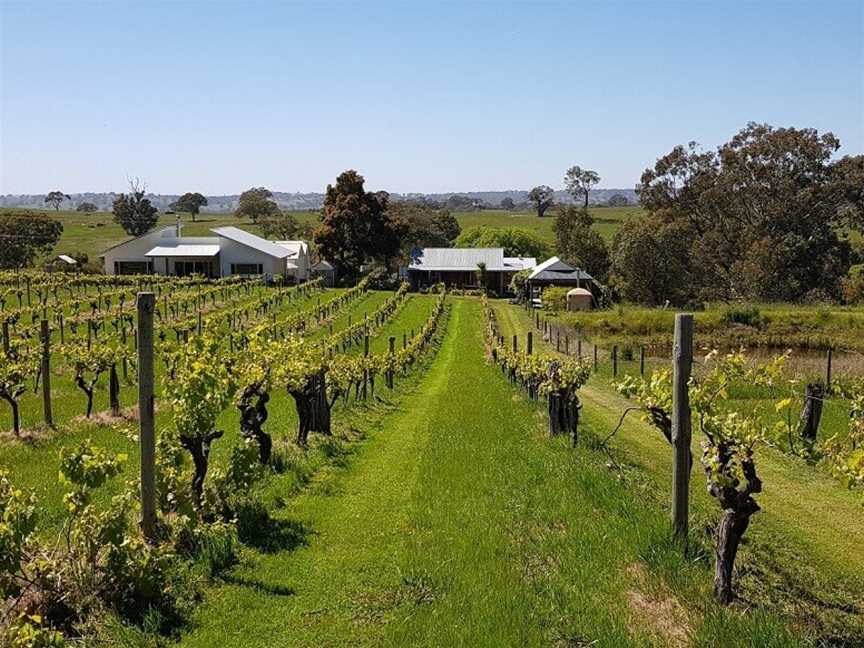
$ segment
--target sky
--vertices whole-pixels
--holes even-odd
[[[633,187],[644,169],[676,145],[695,140],[708,149],[727,141],[750,121],[834,132],[844,145],[839,154],[864,153],[864,0],[785,2],[340,2],[57,2],[0,0],[0,194],[126,190],[129,177],[140,177],[154,193],[232,194],[257,185],[280,191],[319,192],[343,170],[354,167],[366,177],[368,189],[407,193],[524,189],[540,184],[562,187],[564,170],[575,164],[598,171],[603,188]]]

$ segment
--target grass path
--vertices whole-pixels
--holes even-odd
[[[817,616],[824,624],[840,633],[864,633],[864,578],[860,569],[864,561],[864,522],[859,495],[845,489],[826,472],[771,449],[764,449],[759,453],[757,466],[764,483],[764,491],[757,498],[763,510],[753,519],[739,563],[749,595],[756,599],[767,597],[769,605],[781,607],[794,616]],[[623,460],[636,467],[650,480],[664,508],[668,497],[671,463],[669,446],[658,433],[632,414],[625,422],[612,444]],[[625,408],[632,404],[614,391],[609,383],[610,376],[601,375],[592,379],[580,392],[584,407],[583,416],[601,429],[612,430]],[[691,527],[696,533],[717,518],[718,510],[715,501],[707,495],[701,466],[696,465],[691,482],[691,499],[694,517]],[[502,335],[518,334],[521,340],[531,327],[530,315],[518,308],[499,302],[494,305]],[[551,347],[535,330],[535,339],[549,351]],[[700,439],[697,433],[694,438],[694,453],[699,453]]]
[[[645,505],[642,495],[607,469],[603,455],[587,448],[570,449],[564,439],[547,439],[543,411],[514,392],[485,360],[479,302],[455,299],[444,343],[415,391],[402,399],[396,412],[383,421],[339,468],[323,472],[276,514],[290,534],[281,549],[253,552],[200,607],[191,630],[181,641],[182,646],[530,646],[551,645],[634,646],[655,645],[796,646],[774,616],[718,609],[710,602],[708,565],[683,559],[668,538],[668,521],[660,508]]]

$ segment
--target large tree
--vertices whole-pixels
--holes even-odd
[[[694,264],[691,257],[692,231],[683,223],[664,222],[648,217],[640,217],[626,222],[616,234],[612,244],[610,283],[624,300],[651,305],[663,305],[668,301],[673,304],[684,304],[694,296],[697,280],[694,276]]]
[[[703,267],[698,288],[702,296],[718,298],[742,297],[763,300],[800,300],[810,295],[840,296],[840,281],[850,266],[850,248],[839,232],[841,225],[859,218],[863,207],[855,199],[856,161],[832,162],[832,156],[839,147],[839,140],[830,133],[820,135],[815,129],[775,128],[767,125],[751,123],[718,149],[702,152],[695,143],[676,147],[643,173],[638,190],[640,201],[654,223],[673,223],[686,229],[693,243],[687,253]],[[649,272],[657,265],[651,262]]]
[[[120,194],[113,203],[113,218],[124,230],[130,236],[140,236],[151,230],[158,223],[158,210],[151,204],[149,199],[145,198],[146,186],[138,180],[130,180],[130,190],[128,194]]]
[[[461,228],[455,217],[446,209],[432,209],[423,205],[403,202],[391,203],[388,206],[389,217],[395,221],[401,221],[404,225],[405,231],[402,237],[402,250],[405,255],[414,248],[431,247],[451,247],[461,232]]]
[[[586,209],[580,209],[573,206],[562,206],[558,211],[553,227],[556,237],[556,249],[559,255],[567,261],[576,265],[589,273],[595,279],[600,282],[605,282],[609,269],[610,262],[608,248],[603,238],[593,227],[594,221]]]
[[[174,204],[175,210],[179,211],[186,212],[192,215],[192,221],[195,222],[201,207],[208,204],[207,198],[202,194],[195,192],[187,192],[180,197]]]
[[[541,185],[533,188],[528,195],[528,200],[533,204],[538,216],[543,217],[545,213],[554,203],[554,190],[550,187],[545,185]]]
[[[258,221],[258,224],[266,238],[273,240],[301,240],[310,238],[312,233],[310,226],[299,223],[295,216],[287,212],[278,212],[265,216]]]
[[[76,212],[88,212],[90,213],[98,211],[97,205],[91,202],[86,202],[86,201],[79,204],[76,208]]]
[[[21,268],[31,265],[37,256],[50,253],[58,241],[63,231],[62,223],[43,214],[30,212],[7,212],[0,214],[0,239],[4,244],[0,246],[0,268],[5,269]]]
[[[339,175],[335,184],[327,186],[321,217],[321,223],[314,233],[314,240],[322,257],[335,263],[340,272],[355,275],[366,261],[375,260],[386,264],[398,254],[401,237],[407,228],[402,220],[394,218],[388,211],[389,195],[385,192],[367,192],[364,188],[364,178],[354,170],[348,170]]]
[[[259,219],[275,215],[280,211],[278,206],[272,198],[272,192],[263,187],[249,189],[240,195],[238,208],[235,212],[235,217],[242,218],[249,218],[253,223],[257,223]]]
[[[599,182],[600,177],[594,170],[584,169],[578,166],[573,166],[566,171],[564,180],[566,189],[577,202],[580,198],[584,198],[583,206],[587,209],[590,189]]]
[[[58,190],[56,190],[48,193],[44,200],[45,204],[50,204],[54,207],[55,211],[59,209],[60,204],[65,200],[71,199],[71,197],[63,192]]]
[[[549,255],[549,248],[546,242],[533,231],[514,227],[508,227],[500,228],[488,226],[479,226],[465,229],[456,240],[456,247],[503,248],[505,256],[519,256],[546,259]]]

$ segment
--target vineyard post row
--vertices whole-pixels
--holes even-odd
[[[671,416],[672,420],[671,441],[672,450],[671,501],[673,535],[682,543],[685,552],[689,526],[689,488],[691,464],[692,426],[689,398],[689,384],[693,361],[694,319],[691,313],[678,313],[675,318],[674,338],[672,364],[673,386]],[[565,330],[562,349],[562,327],[556,327],[536,312],[533,320],[535,327],[542,332],[544,338],[557,352],[569,355],[570,333]],[[497,344],[497,348],[493,349],[493,357],[500,362],[497,351],[504,348],[504,338],[498,331],[493,312],[487,308],[487,317],[491,317],[490,332]],[[612,366],[613,378],[618,376],[618,347],[614,344],[609,355]],[[542,385],[529,386],[529,394],[547,393],[547,398],[552,398],[555,390],[544,390]],[[533,357],[533,334],[528,330],[525,357]],[[593,344],[593,372],[598,370],[598,346]],[[640,348],[640,374],[644,377],[645,367],[644,346]],[[577,362],[582,365],[582,339],[577,337]],[[517,356],[519,347],[518,336],[514,334],[512,342],[512,355]],[[541,373],[553,374],[554,359],[549,358],[545,369]],[[551,419],[553,408],[550,403],[550,430],[557,428]]]

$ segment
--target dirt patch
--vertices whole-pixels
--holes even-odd
[[[663,584],[648,592],[648,573],[643,564],[635,563],[625,570],[637,587],[626,592],[627,599],[634,626],[661,640],[664,645],[680,648],[686,648],[692,644],[692,631],[687,612],[674,595]]]
[[[20,430],[20,435],[16,436],[12,430],[8,430],[0,431],[0,442],[8,444],[34,445],[42,441],[49,439],[54,436],[56,430],[44,425],[40,425],[33,427]]]

